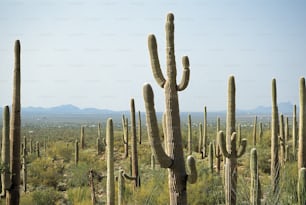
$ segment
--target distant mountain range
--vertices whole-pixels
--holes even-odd
[[[90,108],[86,108],[82,109],[78,107],[71,104],[65,104],[67,105],[62,105],[54,107],[49,108],[37,107],[26,107],[22,109],[23,114],[24,113],[37,113],[64,114],[106,114],[116,112],[129,112],[127,111],[116,111],[105,109]],[[271,106],[258,106],[258,107],[254,109],[244,110],[237,109],[237,112],[242,113],[250,113],[267,114],[271,113]],[[283,102],[278,104],[278,108],[280,113],[292,113],[293,109],[293,104],[289,102]],[[216,113],[221,113],[226,111],[216,111]]]
[[[116,114],[122,113],[126,113],[130,112],[128,110],[124,111],[116,111],[105,109],[90,108],[86,108],[82,109],[78,107],[71,104],[65,104],[67,105],[62,105],[54,107],[49,108],[37,107],[26,107],[22,108],[22,114],[53,114],[57,115],[64,114],[72,114],[70,115],[79,114],[91,115],[94,114],[109,114],[118,113]],[[271,107],[269,106],[258,106],[257,108],[253,109],[245,110],[237,109],[237,113],[240,114],[270,114],[271,112]],[[282,113],[287,114],[292,113],[293,109],[293,104],[289,102],[285,102],[283,103],[279,103],[278,105],[279,113]],[[225,113],[226,111],[224,110],[222,111],[215,111],[212,113]],[[182,113],[188,113],[183,111],[182,111]],[[0,108],[1,112],[3,108]]]

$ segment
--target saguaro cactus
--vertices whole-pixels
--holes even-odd
[[[261,121],[259,124],[259,137],[260,141],[262,141],[263,133],[263,125]]]
[[[216,142],[213,144],[215,144],[214,147],[214,151],[216,159],[216,165],[217,173],[220,173],[221,163],[221,159],[222,155],[220,149],[218,139],[218,134],[220,130],[220,117],[218,117],[217,120],[217,127]]]
[[[124,151],[124,158],[127,158],[128,156],[128,146],[129,148],[128,143],[129,143],[128,136],[128,120],[123,114],[122,119],[122,123],[123,135]]]
[[[292,126],[292,141],[293,157],[295,161],[297,157],[297,138],[298,140],[297,134],[298,136],[297,129],[297,122],[296,109],[296,105],[293,106],[293,111]]]
[[[283,114],[280,114],[279,127],[279,136],[281,152],[281,165],[284,165],[285,161],[285,157],[286,153],[285,152],[286,142],[284,126],[284,118]]]
[[[40,156],[40,144],[37,140],[36,145],[36,152],[38,159]]]
[[[75,142],[75,163],[77,166],[79,159],[79,143],[77,139]]]
[[[203,151],[202,149],[203,153],[202,158],[208,157],[207,156],[207,144],[208,140],[207,131],[207,109],[205,105],[204,110],[204,117],[203,132]]]
[[[20,91],[20,42],[18,39],[15,43],[15,49],[14,47],[15,54],[15,58],[13,90],[13,95],[12,110],[10,124],[10,163],[11,181],[11,185],[8,191],[6,202],[7,205],[18,205],[20,200],[20,170],[21,165],[20,154],[20,143],[21,139],[20,134],[21,114]]]
[[[258,173],[257,156],[257,152],[256,148],[252,148],[250,156],[250,166],[251,180],[250,199],[250,204],[253,205],[260,205],[261,203],[260,199],[261,197],[261,190],[259,178]]]
[[[189,113],[188,118],[188,141],[187,145],[188,143],[187,147],[188,151],[187,151],[190,156],[192,153],[192,125],[191,116]]]
[[[154,35],[149,35],[148,40],[151,61],[151,65],[154,77],[160,87],[164,89],[165,97],[165,131],[167,140],[165,150],[162,148],[160,140],[154,104],[154,96],[152,88],[148,83],[144,85],[143,90],[146,112],[147,129],[148,135],[152,150],[157,160],[162,168],[168,168],[168,180],[170,199],[170,205],[182,204],[181,205],[187,204],[187,186],[186,182],[195,183],[197,176],[196,171],[195,160],[191,155],[187,159],[187,165],[190,170],[190,175],[187,175],[185,168],[185,163],[183,151],[179,111],[178,92],[183,90],[187,87],[189,80],[189,61],[186,55],[182,60],[184,69],[182,79],[180,84],[176,84],[176,68],[174,46],[174,15],[170,13],[167,15],[166,28],[166,34],[167,74],[167,79],[164,78],[160,66],[158,57],[156,40]]]
[[[257,135],[256,137],[257,131],[257,117],[256,115],[254,120],[253,127],[253,146],[256,146],[257,142]]]
[[[211,173],[213,173],[214,169],[213,170],[213,165],[214,151],[214,145],[212,144],[215,144],[211,142],[210,141],[208,154],[209,162]]]
[[[110,117],[107,121],[106,135],[107,153],[107,200],[106,204],[109,205],[114,205],[115,203],[115,191],[114,172],[114,155],[113,151],[114,147],[114,141],[113,126],[113,122],[111,118]]]
[[[10,154],[10,141],[9,136],[10,124],[10,117],[9,106],[5,106],[3,109],[3,118],[2,137],[2,150],[1,157],[2,165],[5,167],[4,172],[1,173],[2,191],[2,196],[5,196],[6,194],[7,189],[10,187],[10,176],[9,172]]]
[[[118,179],[118,205],[124,205],[125,203],[124,199],[125,185],[124,170],[122,169],[119,170]]]
[[[81,149],[85,149],[85,137],[84,126],[81,126],[81,136],[80,137]]]
[[[278,143],[279,119],[278,115],[277,96],[276,81],[274,78],[272,81],[272,109],[271,130],[271,173],[272,191],[274,196],[277,196],[279,189],[279,177],[280,169],[278,153]]]
[[[227,104],[228,108],[227,107],[226,136],[226,141],[222,131],[219,132],[218,140],[219,142],[220,148],[223,154],[226,158],[225,171],[225,187],[226,205],[236,205],[237,171],[237,159],[243,155],[245,151],[247,142],[246,139],[242,139],[240,144],[239,149],[237,149],[236,140],[235,123],[236,125],[235,118],[235,106],[236,108],[235,99],[235,81],[234,76],[230,76],[228,82],[228,100]]]
[[[303,167],[299,170],[298,185],[298,190],[297,188],[298,196],[298,205],[305,205],[306,203],[306,168],[304,167]]]
[[[198,151],[200,153],[202,153],[202,154],[203,155],[203,151],[202,152],[203,142],[203,128],[202,123],[199,123],[198,128],[199,126],[198,130],[199,128],[198,136],[199,140]],[[202,156],[202,158],[205,158],[203,156]]]
[[[142,112],[138,111],[138,130],[139,140],[139,144],[143,143],[142,142],[142,128],[141,117],[141,113]]]
[[[306,109],[305,105],[306,101],[305,79],[303,76],[300,80],[300,89],[299,87],[300,95],[300,103],[299,122],[299,140],[298,159],[298,169],[299,171],[302,167],[306,167],[306,131],[305,133],[306,125]]]
[[[24,155],[23,153],[23,161],[22,165],[23,175],[23,191],[26,192],[27,192],[27,165],[26,152],[26,148],[24,148],[23,151]]]
[[[138,167],[138,158],[137,145],[136,126],[135,107],[134,99],[131,99],[130,103],[131,115],[131,124],[132,138],[131,136],[132,144],[131,152],[132,162],[132,175],[131,177],[135,179],[135,187],[140,187],[140,179]]]

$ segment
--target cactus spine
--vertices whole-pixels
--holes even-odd
[[[277,197],[279,189],[279,176],[280,170],[278,152],[278,141],[279,121],[278,115],[277,96],[276,81],[274,78],[272,81],[272,109],[271,130],[271,173],[272,189],[273,195]]]
[[[256,142],[257,139],[256,140],[257,129],[257,116],[255,116],[253,127],[253,146],[255,147],[257,143],[257,140]]]
[[[251,182],[250,199],[251,205],[260,205],[261,200],[260,202],[261,193],[259,177],[258,172],[257,156],[257,152],[256,148],[252,148],[250,156],[250,164]]]
[[[85,135],[84,126],[81,126],[81,136],[80,137],[81,149],[85,149]]]
[[[298,169],[299,171],[302,167],[306,167],[306,134],[305,130],[306,126],[306,109],[305,107],[306,99],[305,91],[306,93],[305,86],[305,78],[302,77],[300,80],[300,104],[299,123],[299,139],[298,158]]]
[[[2,191],[2,196],[6,196],[6,192],[7,190],[10,186],[10,176],[9,172],[10,154],[10,140],[9,136],[10,124],[10,117],[9,106],[5,106],[3,109],[3,119],[2,138],[2,147],[1,160],[4,167],[4,172],[1,173]]]
[[[128,141],[129,143],[128,138],[128,120],[123,114],[122,119],[122,123],[123,135],[124,151],[124,158],[127,158],[128,156]]]
[[[297,122],[296,109],[296,105],[294,105],[293,110],[293,115],[292,130],[292,141],[293,157],[295,161],[297,158]]]
[[[303,167],[299,170],[298,185],[297,191],[298,193],[298,205],[305,205],[306,203],[306,168],[304,167]]]
[[[205,105],[204,110],[204,117],[203,132],[203,156],[204,158],[207,157],[207,143],[208,139],[206,138],[208,138],[207,133],[207,110]]]
[[[113,151],[114,147],[114,141],[113,126],[113,122],[111,118],[110,117],[107,121],[106,135],[107,153],[107,200],[106,204],[109,205],[114,205],[115,203],[115,192],[114,173],[114,155]]]
[[[13,86],[13,93],[12,110],[10,122],[10,163],[11,181],[11,185],[8,191],[6,200],[6,204],[13,205],[18,205],[20,200],[20,194],[19,190],[20,182],[20,169],[21,165],[20,158],[20,145],[21,141],[20,136],[21,112],[20,93],[20,49],[21,51],[20,44],[20,40],[15,41],[15,46],[14,50],[15,54],[14,79]]]
[[[192,125],[191,116],[189,113],[188,118],[188,151],[187,151],[190,156],[192,153]]]
[[[235,81],[234,76],[230,76],[228,82],[228,99],[227,103],[228,109],[227,107],[226,136],[226,141],[222,131],[219,132],[218,140],[221,150],[223,154],[226,158],[225,171],[225,187],[226,205],[236,205],[237,171],[237,159],[243,155],[245,151],[247,142],[246,139],[242,139],[238,150],[236,143],[235,120],[235,106],[236,108],[235,99]]]
[[[187,87],[189,80],[189,61],[186,55],[182,60],[184,69],[182,79],[180,84],[176,84],[176,68],[174,46],[174,15],[170,13],[167,15],[166,28],[166,34],[167,74],[167,79],[164,78],[160,66],[157,51],[157,43],[154,35],[149,35],[148,40],[152,71],[155,79],[160,86],[160,87],[164,89],[165,97],[165,130],[167,142],[164,150],[161,145],[160,140],[154,104],[154,96],[152,88],[148,83],[144,85],[143,90],[146,112],[147,130],[152,150],[161,167],[168,168],[168,181],[170,200],[171,205],[181,204],[182,205],[187,204],[187,186],[186,182],[195,183],[197,176],[196,172],[195,159],[191,156],[188,157],[187,164],[190,170],[190,175],[186,174],[180,124],[178,92],[183,90]]]

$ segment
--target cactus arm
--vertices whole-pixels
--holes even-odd
[[[237,158],[241,157],[245,152],[246,150],[247,141],[245,138],[241,140],[241,143],[237,152]]]
[[[196,163],[194,157],[191,155],[190,154],[187,158],[187,166],[190,173],[191,174],[187,175],[187,180],[190,184],[194,184],[197,180],[197,174]]]
[[[136,177],[130,176],[124,172],[123,175],[125,179],[130,180],[136,180]]]
[[[183,69],[182,78],[180,83],[177,87],[177,90],[180,91],[184,90],[188,85],[190,76],[189,61],[188,56],[184,56],[182,59]]]
[[[219,147],[220,147],[222,153],[225,157],[229,158],[232,156],[227,152],[226,143],[225,137],[223,131],[219,131],[218,136]]]
[[[145,102],[146,112],[147,130],[149,139],[151,146],[152,152],[160,164],[160,166],[164,168],[168,168],[172,166],[173,162],[173,161],[165,152],[161,145],[158,128],[157,120],[154,105],[154,96],[152,88],[149,84],[145,84],[143,87],[143,94]]]
[[[148,36],[148,46],[150,55],[152,71],[155,79],[158,84],[163,88],[166,81],[162,73],[160,66],[160,64],[158,56],[156,39],[154,35],[152,34]]]
[[[122,135],[122,139],[124,144],[128,144],[127,143],[124,138],[124,135]]]

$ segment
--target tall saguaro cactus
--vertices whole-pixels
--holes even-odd
[[[142,144],[142,126],[141,117],[141,113],[142,112],[138,111],[138,130],[139,140],[139,144]]]
[[[202,150],[203,144],[203,128],[202,123],[199,123],[198,126],[199,131],[198,134],[199,143],[198,146],[198,152],[203,154]],[[203,159],[203,156],[202,157]]]
[[[13,205],[18,205],[20,200],[20,170],[21,165],[20,154],[20,143],[21,139],[20,135],[21,115],[20,91],[20,52],[21,48],[19,39],[15,43],[15,49],[14,47],[15,57],[14,75],[13,86],[13,93],[12,110],[10,122],[10,163],[11,181],[11,185],[8,191],[6,200],[6,204]]]
[[[221,159],[222,155],[220,149],[218,138],[218,134],[220,130],[220,117],[218,117],[217,120],[217,127],[216,142],[214,147],[214,151],[216,159],[216,165],[217,173],[220,173],[221,163]]]
[[[188,150],[188,154],[191,155],[192,153],[192,125],[191,116],[189,113],[188,118],[188,144],[187,148]]]
[[[253,146],[256,146],[257,142],[257,135],[256,137],[257,133],[257,116],[255,116],[253,127]]]
[[[10,126],[10,117],[9,106],[5,106],[3,109],[3,118],[2,137],[2,148],[1,159],[2,165],[4,165],[5,170],[1,173],[2,191],[2,196],[5,196],[6,194],[7,189],[10,187],[10,176],[9,172],[10,154],[10,138],[9,134]]]
[[[81,136],[80,137],[81,149],[85,149],[85,130],[84,132],[85,127],[83,126],[81,126]]]
[[[205,105],[204,110],[204,117],[203,132],[203,151],[202,149],[203,153],[202,158],[208,157],[207,156],[207,147],[208,143],[207,145],[208,140],[207,131],[207,109]]]
[[[297,134],[298,136],[297,129],[297,123],[296,108],[296,103],[293,107],[293,111],[292,126],[292,141],[293,157],[295,161],[297,157]]]
[[[128,149],[129,145],[127,144],[129,144],[128,135],[129,134],[128,129],[128,118],[126,118],[123,114],[122,119],[122,123],[123,135],[124,151],[124,158],[127,158],[128,156]]]
[[[272,110],[271,131],[271,173],[272,191],[274,196],[277,196],[279,189],[279,180],[280,168],[278,152],[278,147],[279,141],[278,143],[279,121],[278,113],[277,98],[276,79],[272,79]]]
[[[235,106],[236,108],[235,99],[235,81],[234,76],[230,76],[228,82],[228,95],[227,110],[226,133],[226,141],[222,131],[219,132],[218,140],[219,142],[220,148],[223,154],[226,158],[225,171],[225,187],[226,205],[236,205],[237,173],[237,159],[243,155],[245,151],[247,142],[246,139],[242,139],[240,144],[239,149],[237,149],[236,140],[235,123],[236,125],[235,112]]]
[[[305,205],[306,203],[306,168],[304,167],[303,167],[299,170],[298,183],[297,191],[298,197],[298,205]]]
[[[251,180],[250,199],[250,204],[253,205],[260,205],[261,203],[260,199],[261,197],[261,190],[259,178],[258,171],[257,155],[257,151],[256,148],[252,148],[250,156],[250,166]]]
[[[302,167],[306,167],[306,131],[305,133],[306,125],[306,96],[305,91],[306,93],[305,84],[305,79],[303,76],[300,80],[300,89],[299,87],[300,95],[300,104],[299,123],[299,140],[298,159],[298,169],[299,171]]]
[[[107,200],[106,204],[109,205],[114,205],[115,203],[115,191],[114,172],[114,155],[113,151],[114,147],[114,139],[113,126],[113,122],[111,118],[110,117],[107,121],[106,134],[107,154]]]
[[[158,57],[156,40],[154,35],[149,35],[148,40],[152,71],[155,78],[160,87],[164,89],[165,97],[165,131],[167,140],[165,150],[161,145],[159,134],[158,127],[154,105],[154,96],[152,88],[149,84],[144,84],[143,91],[146,111],[147,131],[153,154],[154,154],[161,167],[168,169],[168,182],[170,198],[170,204],[173,205],[179,204],[183,205],[187,204],[187,181],[194,184],[197,178],[195,160],[192,156],[189,156],[187,160],[187,165],[190,170],[190,175],[187,175],[185,168],[185,164],[182,141],[180,122],[178,95],[178,91],[182,91],[187,87],[189,80],[189,61],[187,56],[183,57],[183,75],[180,84],[176,84],[176,67],[174,47],[174,14],[168,14],[165,28],[166,30],[166,35],[167,73],[167,79],[165,79],[162,73]]]

